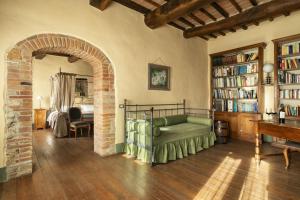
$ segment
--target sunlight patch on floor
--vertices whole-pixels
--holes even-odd
[[[269,164],[265,162],[261,162],[260,166],[258,167],[254,158],[253,158],[250,163],[248,173],[245,179],[239,196],[239,200],[263,199],[268,199],[268,194],[267,187],[269,183],[269,178],[265,179],[264,177],[269,177]],[[264,175],[261,174],[264,173]]]
[[[207,200],[214,200],[223,199],[224,196],[231,181],[234,176],[236,171],[241,163],[241,159],[234,159],[227,156],[218,167],[198,193],[194,198],[194,200],[202,200],[200,199]]]
[[[53,144],[53,136],[49,134],[48,134],[46,138],[47,144],[50,146],[54,145]]]

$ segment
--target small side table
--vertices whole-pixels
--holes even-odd
[[[214,125],[215,131],[217,138],[217,142],[221,144],[224,144],[228,142],[229,134],[229,123],[226,121],[216,120],[218,121],[215,121]]]

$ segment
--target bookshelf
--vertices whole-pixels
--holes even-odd
[[[218,120],[228,121],[231,131],[232,137],[253,142],[255,137],[254,132],[255,125],[252,121],[260,119],[264,108],[264,97],[263,76],[263,51],[266,45],[265,43],[259,43],[257,44],[251,45],[225,51],[216,53],[210,55],[211,61],[211,107],[215,108],[215,118]]]
[[[263,93],[262,81],[263,55],[263,49],[265,46],[264,42],[257,44],[222,52],[211,54],[211,73],[212,99],[211,104],[216,110],[216,112],[244,112],[257,113],[262,112],[263,106],[263,102],[261,97]]]
[[[285,106],[286,118],[300,120],[300,34],[290,36],[273,40],[274,46],[274,68],[275,94],[275,104],[278,109],[281,103]]]

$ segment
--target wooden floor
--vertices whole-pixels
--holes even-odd
[[[289,170],[285,172],[282,156],[270,157],[262,162],[260,168],[256,168],[255,162],[252,158],[254,145],[245,142],[235,141],[229,144],[216,146],[192,156],[167,164],[158,165],[152,168],[147,165],[143,165],[121,155],[102,158],[93,152],[93,139],[81,138],[76,141],[72,138],[56,139],[47,131],[39,131],[34,133],[33,141],[34,147],[34,175],[19,178],[0,185],[0,199],[10,200],[35,199],[70,199],[74,200],[79,199],[176,199],[184,200],[195,199],[215,200],[222,199],[231,200],[240,199],[244,200],[267,199],[281,200],[300,199],[300,153],[292,153],[293,161]],[[267,146],[265,150],[277,150]]]

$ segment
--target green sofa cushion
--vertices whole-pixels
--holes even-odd
[[[210,126],[212,125],[212,121],[211,119],[198,117],[188,116],[187,118],[187,122],[190,123],[197,124],[201,124],[205,125]]]
[[[165,117],[166,124],[164,125],[169,126],[174,125],[182,123],[186,123],[187,121],[187,116],[185,115],[177,115],[173,116],[169,116]]]

